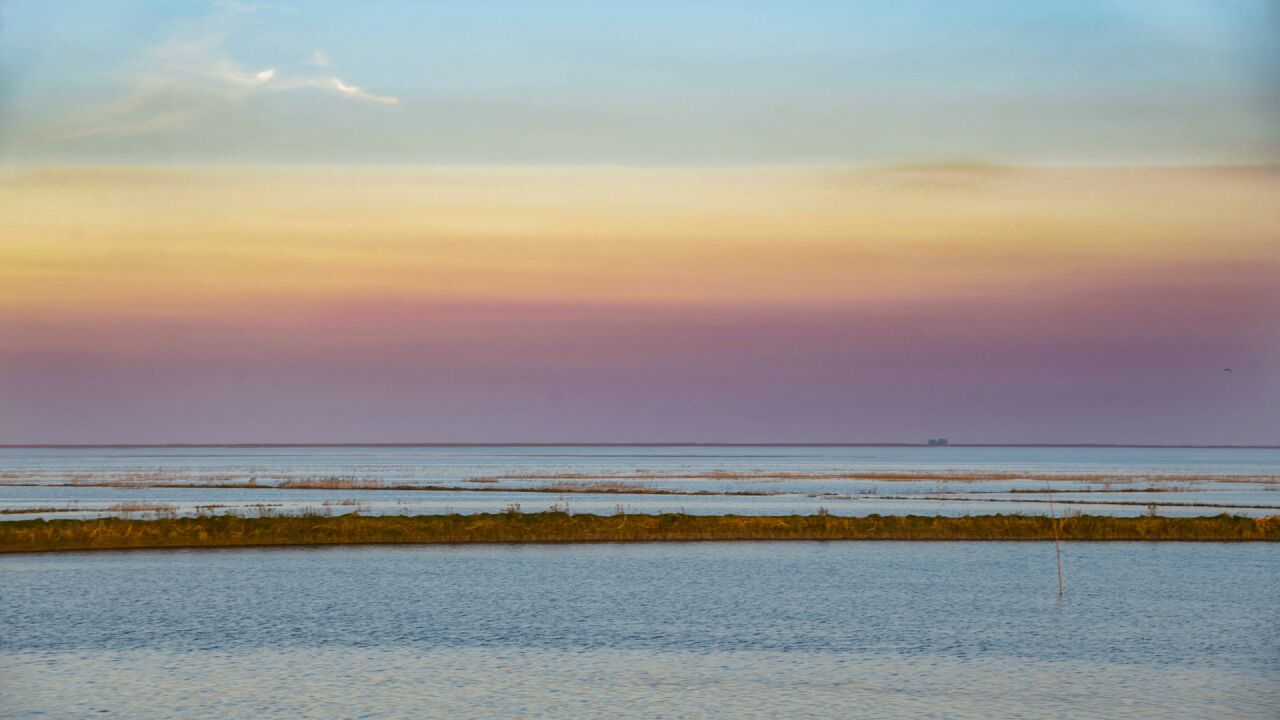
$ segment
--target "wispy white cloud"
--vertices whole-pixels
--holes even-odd
[[[387,105],[396,105],[400,102],[398,98],[391,96],[376,95],[359,86],[349,84],[337,77],[330,77],[321,81],[321,87],[330,87],[343,95],[354,98]]]
[[[327,68],[333,65],[331,58],[322,50],[317,49],[313,52],[308,61],[309,64],[318,67]]]
[[[261,95],[319,91],[338,99],[392,106],[400,104],[398,97],[376,93],[334,74],[268,67],[245,68],[226,51],[227,41],[240,22],[253,14],[253,7],[236,0],[213,0],[215,11],[194,27],[188,28],[152,48],[126,73],[127,92],[119,99],[76,112],[45,131],[39,141],[54,142],[99,136],[133,136],[181,128],[216,113],[241,110],[248,99]],[[314,68],[332,69],[332,60],[321,50],[316,50],[305,63]]]
[[[396,105],[401,102],[397,97],[377,95],[360,86],[349,84],[337,76],[319,77],[304,77],[292,76],[275,79],[273,70],[267,70],[257,76],[258,78],[265,74],[271,74],[263,83],[273,90],[285,91],[315,88],[328,91],[339,96],[386,105]]]

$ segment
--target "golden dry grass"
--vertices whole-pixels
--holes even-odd
[[[588,542],[842,540],[990,541],[1003,540],[1054,540],[1055,521],[1044,517],[1005,515],[954,517],[899,516],[837,517],[825,513],[803,516],[697,516],[681,514],[608,516],[554,512],[526,514],[511,512],[495,514],[417,516],[282,516],[253,518],[226,516],[142,520],[118,518],[83,520],[37,520],[0,523],[0,553],[100,549],[364,544],[562,543]],[[1077,516],[1057,519],[1055,528],[1063,541],[1280,541],[1280,516],[1257,518],[1221,515],[1195,518]]]

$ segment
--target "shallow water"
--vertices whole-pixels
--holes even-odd
[[[1069,543],[1063,547],[1069,592],[1058,599],[1051,543],[731,543],[485,547],[389,547],[120,552],[0,557],[0,717],[81,717],[106,711],[124,717],[328,717],[656,716],[1274,718],[1280,710],[1279,548],[1270,545]]]
[[[894,494],[818,496],[771,487],[770,491],[782,494],[761,496],[663,495],[617,493],[479,492],[378,490],[304,490],[211,488],[15,487],[0,488],[0,509],[6,510],[3,520],[43,518],[86,518],[116,515],[144,518],[156,516],[155,509],[123,513],[118,506],[158,507],[176,515],[285,513],[301,511],[333,514],[402,515],[496,512],[518,505],[522,512],[544,511],[554,507],[576,513],[613,514],[620,508],[630,514],[683,513],[705,515],[810,515],[822,510],[838,516],[895,515],[909,514],[949,516],[993,514],[1060,515],[1071,510],[1084,514],[1134,516],[1150,512],[1152,503],[1160,515],[1173,517],[1213,515],[1225,512],[1251,516],[1280,515],[1280,493],[1259,488],[1227,492],[1056,494],[969,492],[948,488],[943,496],[931,481],[926,487],[893,487]],[[1250,505],[1214,505],[1224,499]],[[1177,503],[1206,503],[1188,507]]]
[[[620,507],[630,513],[683,512],[694,514],[811,514],[823,509],[837,515],[899,514],[960,515],[1003,513],[1050,515],[1049,499],[1060,512],[1131,516],[1153,511],[1169,516],[1232,514],[1256,516],[1280,514],[1280,450],[1170,448],[760,447],[522,447],[108,448],[4,448],[0,457],[0,520],[126,514],[114,505],[162,505],[165,512],[258,514],[263,504],[272,512],[320,511],[333,513],[398,514],[497,512],[517,503],[527,512],[567,506],[575,512],[611,513]],[[94,483],[197,484],[271,483],[335,478],[391,484],[472,487],[474,491],[275,490],[267,488],[92,487]],[[1013,479],[965,481],[860,479],[828,476],[873,472],[1080,474],[1101,479],[1080,481]],[[626,488],[699,493],[765,493],[761,496],[727,495],[588,494],[526,491],[551,485],[584,485],[603,480]],[[1046,489],[1094,491],[1045,494],[1010,492]],[[1195,476],[1227,476],[1231,482],[1191,480]],[[736,473],[745,477],[704,477],[716,473]],[[4,483],[32,483],[38,487],[19,487]],[[1156,485],[1162,492],[1138,492]]]
[[[339,471],[433,482],[457,482],[473,476],[542,471],[625,472],[640,469],[658,471],[727,470],[823,471],[828,470],[873,471],[991,471],[1195,474],[1280,474],[1280,449],[1253,448],[906,447],[805,446],[501,446],[365,447],[0,448],[0,469],[18,471],[90,472],[149,469],[193,470],[210,473],[281,473],[292,475]]]

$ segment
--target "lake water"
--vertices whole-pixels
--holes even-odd
[[[117,552],[0,556],[0,717],[256,718],[335,717],[848,717],[1277,718],[1280,711],[1280,546],[1255,544],[1068,543],[1064,547],[1068,594],[1058,598],[1052,543],[816,543],[800,542],[542,546],[388,547]]]
[[[504,447],[45,448],[0,448],[0,519],[89,517],[162,511],[175,514],[321,511],[334,513],[397,514],[496,512],[515,504],[531,512],[555,505],[576,512],[611,513],[621,508],[630,513],[686,512],[693,514],[811,514],[823,509],[837,515],[898,514],[946,515],[1071,512],[1116,515],[1211,515],[1227,513],[1256,516],[1280,514],[1280,449],[978,447],[606,446]],[[399,489],[278,489],[270,486],[290,483],[339,485],[343,482],[403,486]],[[432,491],[402,489],[436,485]],[[907,476],[885,479],[885,472]],[[215,487],[252,484],[258,487]]]

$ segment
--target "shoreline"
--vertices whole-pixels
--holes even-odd
[[[0,522],[0,554],[96,550],[399,544],[532,544],[736,541],[1054,541],[1280,542],[1280,515],[1260,518],[1224,515],[1191,518],[1076,516],[1055,519],[1025,515],[844,517],[821,514],[792,516],[574,514],[562,512],[506,513],[464,515],[366,516],[355,514],[333,516],[299,515],[258,517],[212,516],[136,520],[126,518],[29,520]]]

